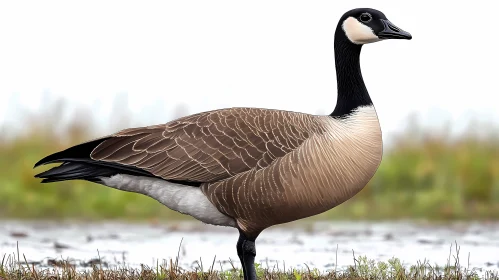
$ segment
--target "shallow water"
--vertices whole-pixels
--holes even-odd
[[[354,264],[352,251],[357,256],[362,255],[372,259],[385,261],[395,256],[408,264],[414,264],[419,260],[428,260],[432,264],[446,265],[449,256],[456,255],[455,242],[460,248],[459,254],[462,265],[467,266],[469,254],[469,268],[477,268],[495,270],[499,267],[499,223],[466,223],[447,225],[436,225],[404,222],[392,223],[355,223],[322,222],[306,225],[295,223],[291,226],[282,226],[265,230],[257,240],[257,261],[265,267],[288,267],[302,268],[306,265],[320,269],[321,271],[339,269]],[[141,264],[153,266],[171,258],[175,259],[181,242],[179,264],[187,269],[196,267],[201,259],[205,270],[211,265],[216,255],[215,269],[227,269],[232,267],[228,260],[233,260],[234,266],[240,267],[235,247],[238,236],[237,230],[194,223],[180,223],[160,225],[148,224],[134,224],[110,222],[96,223],[75,223],[0,221],[0,256],[16,253],[18,243],[20,256],[24,254],[29,262],[43,266],[51,264],[54,260],[69,259],[82,267],[93,259],[100,259],[109,266],[125,264],[132,267],[137,267]]]

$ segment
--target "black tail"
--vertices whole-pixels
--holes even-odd
[[[40,178],[44,178],[40,183],[46,183],[62,181],[69,180],[75,180],[80,179],[94,182],[99,183],[99,177],[109,177],[114,175],[118,173],[116,169],[101,166],[88,163],[78,162],[64,162],[64,163],[47,171],[38,174],[34,177]]]
[[[77,179],[100,183],[100,177],[109,177],[118,174],[128,174],[130,175],[156,177],[149,172],[132,166],[128,166],[111,162],[98,161],[91,159],[90,154],[97,146],[108,138],[102,138],[92,141],[77,145],[60,152],[55,153],[48,156],[36,163],[34,167],[51,163],[62,163],[62,164],[49,170],[36,175],[35,178],[43,178],[42,183],[55,182],[69,180],[77,180]]]

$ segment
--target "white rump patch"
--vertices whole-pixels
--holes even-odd
[[[382,40],[376,35],[375,35],[372,29],[355,18],[349,17],[343,22],[342,27],[347,37],[352,43],[357,44],[364,44],[376,42]]]
[[[137,176],[119,174],[106,178],[100,178],[107,186],[121,190],[143,194],[153,198],[169,208],[178,212],[192,216],[196,219],[208,224],[233,227],[236,227],[236,221],[232,218],[220,212],[206,197],[203,193],[200,188],[171,183],[164,180],[142,176]]]

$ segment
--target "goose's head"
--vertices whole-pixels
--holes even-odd
[[[389,21],[383,13],[377,10],[368,8],[360,8],[351,10],[345,13],[340,20],[339,24],[341,28],[350,42],[357,45],[361,45],[387,39],[412,39],[411,34],[399,28]]]

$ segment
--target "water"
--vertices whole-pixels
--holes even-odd
[[[263,232],[257,240],[257,261],[265,267],[288,267],[302,268],[306,265],[317,268],[322,271],[340,269],[353,264],[353,251],[356,256],[364,255],[371,259],[386,261],[392,257],[400,258],[406,264],[414,264],[419,260],[427,260],[432,264],[446,265],[448,258],[456,255],[455,242],[460,248],[459,254],[462,265],[468,266],[468,255],[470,268],[493,270],[499,268],[499,223],[466,223],[447,225],[435,225],[420,223],[399,222],[395,223],[356,223],[322,222],[304,226],[298,223],[269,229]],[[69,259],[81,267],[93,260],[99,259],[109,266],[126,264],[131,267],[138,267],[142,264],[152,266],[179,255],[179,264],[185,269],[193,269],[201,259],[205,270],[211,265],[216,256],[215,269],[227,269],[232,267],[230,259],[235,267],[240,267],[235,247],[238,236],[236,229],[217,227],[197,223],[153,224],[129,224],[112,222],[94,223],[75,223],[2,221],[0,225],[0,256],[16,253],[18,243],[20,256],[25,255],[28,261],[41,266],[49,265],[54,260]]]

